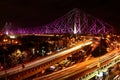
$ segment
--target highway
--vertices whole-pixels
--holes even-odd
[[[6,74],[10,75],[15,74],[19,72],[27,70],[35,67],[43,64],[48,62],[52,60],[66,55],[81,48],[87,45],[89,45],[93,43],[92,41],[87,40],[82,42],[81,42],[73,47],[70,48],[59,52],[53,55],[48,56],[44,58],[31,62],[30,62],[26,64],[23,65],[26,67],[22,68],[22,65],[20,65],[16,67],[6,70],[6,73],[5,70],[4,71],[0,71],[0,76],[2,76]]]
[[[88,70],[94,67],[98,67],[97,66],[99,62],[102,63],[103,63],[112,59],[114,59],[119,56],[117,55],[120,55],[120,50],[116,49],[100,57],[93,58],[89,60],[79,63],[67,68],[61,70],[56,72],[54,72],[50,74],[33,79],[36,80],[54,80],[58,79],[63,80],[72,76],[79,73],[84,71],[87,70]]]

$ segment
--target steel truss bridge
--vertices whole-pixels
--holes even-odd
[[[1,32],[4,34],[62,34],[66,33],[71,34],[106,34],[113,33],[114,30],[112,26],[107,23],[106,23],[103,21],[88,14],[87,14],[84,12],[80,10],[75,8],[75,9],[72,10],[63,16],[57,19],[50,23],[46,24],[42,26],[35,26],[23,27],[16,25],[15,24],[10,22],[6,22],[5,26],[4,27]]]

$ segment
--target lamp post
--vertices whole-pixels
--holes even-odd
[[[7,74],[6,65],[6,61],[5,52],[3,53],[4,63],[5,75],[5,80],[7,80]],[[7,47],[6,49],[6,44],[8,41],[7,37],[6,39],[5,37],[3,40],[4,46],[3,47],[6,51]]]

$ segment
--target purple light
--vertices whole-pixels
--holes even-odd
[[[106,23],[101,20],[98,19],[90,15],[83,12],[78,9],[74,9],[72,10],[65,15],[48,24],[41,26],[31,27],[27,27],[25,28],[14,25],[11,23],[6,23],[6,24],[2,30],[2,33],[7,34],[5,33],[10,34],[61,34],[66,33],[75,34],[73,33],[82,34],[102,34],[113,33],[113,29],[114,31],[113,27]]]

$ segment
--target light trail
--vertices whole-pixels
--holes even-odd
[[[40,79],[45,80],[47,79],[48,80],[54,79],[52,80],[58,79],[62,79],[62,80],[72,76],[81,72],[89,69],[95,67],[97,67],[99,59],[101,63],[103,63],[107,61],[115,58],[117,53],[117,55],[120,55],[120,50],[115,49],[115,50],[112,51],[100,57],[100,60],[99,57],[95,58],[93,58],[90,60],[85,61],[74,65],[70,67],[66,68],[56,72],[54,72],[50,74],[33,79],[36,80],[42,80]]]
[[[89,45],[93,43],[94,42],[88,40],[83,42],[82,42],[71,48],[65,50],[57,53],[53,55],[46,57],[36,61],[25,64],[23,65],[25,66],[23,70],[22,65],[16,67],[6,70],[7,72],[7,74],[11,75],[16,73],[24,71],[35,67],[43,64],[52,60],[56,58],[61,57],[68,54],[81,48],[85,46]],[[0,71],[0,76],[1,76],[5,75],[5,71]]]

